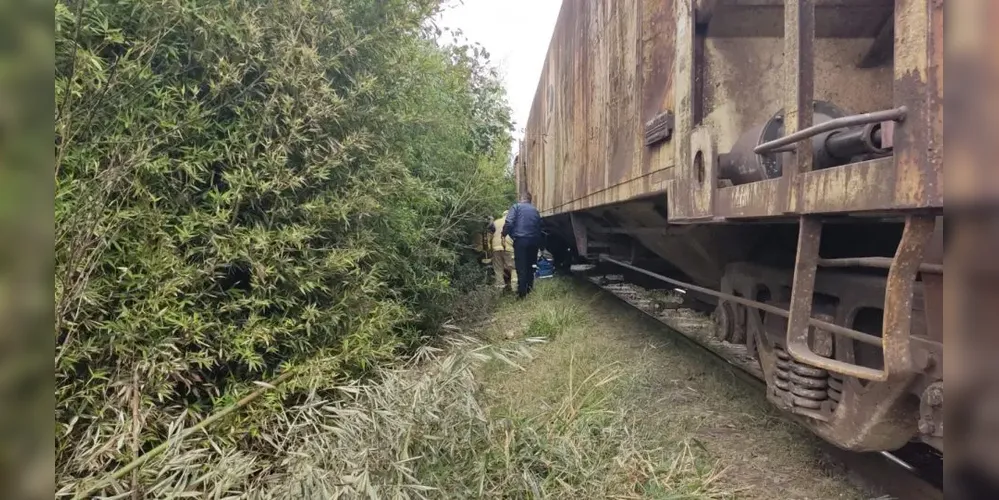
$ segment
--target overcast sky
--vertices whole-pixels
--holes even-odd
[[[451,8],[444,12],[439,21],[439,26],[460,30],[472,42],[478,42],[489,52],[493,63],[497,65],[503,77],[512,110],[516,130],[514,134],[517,139],[522,138],[522,130],[527,120],[562,0],[453,0]]]

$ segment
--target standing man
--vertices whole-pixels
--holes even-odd
[[[505,222],[505,217],[509,214],[506,210],[501,217],[490,223],[489,228],[489,232],[491,235],[492,264],[495,275],[495,285],[497,288],[501,287],[505,290],[512,290],[512,283],[518,281],[514,268],[513,242],[510,237],[506,235]]]
[[[513,205],[507,213],[505,223],[502,229],[502,236],[510,235],[513,239],[515,263],[519,277],[518,290],[518,298],[524,298],[533,288],[534,276],[533,265],[537,259],[539,246],[542,240],[541,219],[539,212],[531,203],[532,199],[530,193],[525,193],[520,202]]]

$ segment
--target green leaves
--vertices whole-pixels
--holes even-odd
[[[453,300],[477,270],[461,252],[474,230],[509,203],[509,114],[502,91],[483,54],[443,47],[424,37],[424,22],[439,6],[432,0],[148,1],[104,0],[84,3],[56,3],[56,366],[57,474],[62,482],[108,470],[162,438],[180,418],[196,419],[282,367],[318,362],[340,377],[363,375],[447,317]],[[228,420],[214,437],[253,446],[249,435],[281,398],[264,399],[254,416]],[[285,390],[314,384],[290,383]]]

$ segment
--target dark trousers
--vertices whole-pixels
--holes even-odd
[[[534,271],[533,266],[537,261],[539,242],[537,238],[518,238],[514,240],[514,256],[515,266],[518,277],[518,297],[523,298],[533,289],[534,277]]]

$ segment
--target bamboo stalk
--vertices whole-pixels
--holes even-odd
[[[182,440],[191,434],[203,429],[233,412],[244,407],[262,395],[290,378],[295,370],[291,370],[270,381],[267,387],[260,388],[233,404],[208,417],[197,424],[180,432],[172,438],[168,439],[153,449],[129,463],[104,479],[99,481],[85,491],[74,496],[74,500],[81,500],[89,497],[127,475],[138,468],[151,459],[162,453],[172,445]]]

